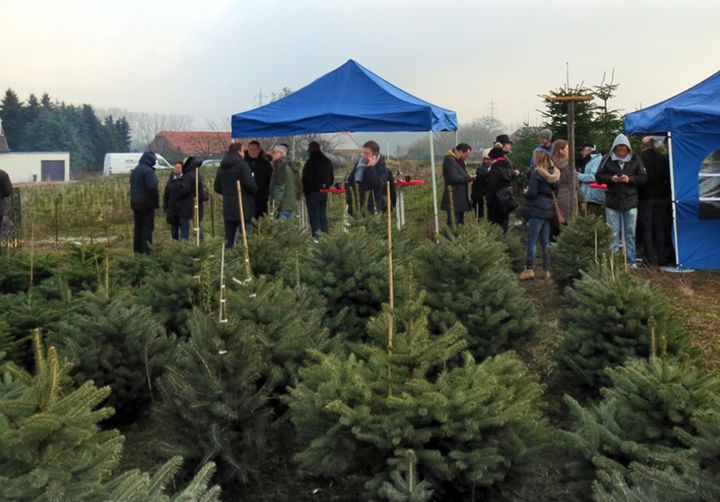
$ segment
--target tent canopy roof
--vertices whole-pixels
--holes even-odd
[[[348,60],[345,64],[319,78],[310,84],[279,100],[258,108],[232,116],[232,134],[233,138],[284,136],[329,132],[386,131],[445,131],[457,129],[456,113],[421,100],[386,81],[353,60]]]
[[[625,120],[625,129],[628,134],[643,133],[690,132],[720,133],[720,71],[682,93],[649,107],[626,115]]]

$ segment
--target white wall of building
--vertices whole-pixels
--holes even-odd
[[[0,154],[0,168],[8,173],[12,184],[39,181],[47,181],[47,179],[43,179],[43,161],[57,162],[60,161],[64,162],[64,170],[63,181],[68,181],[70,178],[70,156],[69,152],[5,152]]]

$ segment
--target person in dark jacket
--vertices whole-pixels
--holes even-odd
[[[318,230],[328,234],[327,208],[328,194],[319,192],[322,189],[331,188],[334,181],[334,175],[332,163],[321,151],[319,143],[312,140],[308,145],[308,158],[303,168],[302,175],[302,185],[308,212],[308,216],[313,237],[316,237]]]
[[[234,245],[236,233],[241,226],[240,204],[237,184],[238,180],[241,185],[242,202],[244,221],[247,233],[252,230],[252,220],[255,213],[255,199],[258,189],[250,168],[241,155],[242,149],[242,143],[232,143],[222,160],[214,182],[214,190],[223,196],[223,215],[225,231],[226,248],[230,250]]]
[[[191,156],[185,159],[183,163],[183,181],[193,200],[192,215],[191,217],[194,225],[195,211],[195,205],[197,205],[198,213],[198,223],[202,221],[204,213],[204,202],[209,199],[209,193],[202,177],[198,171],[202,164],[202,159]],[[200,228],[200,237],[202,240],[202,232]],[[196,176],[199,178],[196,186]],[[196,201],[196,194],[198,198]]]
[[[248,147],[245,156],[245,160],[249,167],[254,177],[257,188],[257,194],[255,197],[255,208],[253,218],[259,218],[267,214],[270,189],[270,184],[273,170],[270,160],[263,151],[258,141],[253,140],[248,143]]]
[[[163,199],[163,209],[166,216],[166,220],[171,227],[171,237],[175,240],[188,240],[189,236],[190,222],[193,216],[193,195],[192,188],[188,182],[188,176],[183,175],[183,162],[176,162],[165,187]]]
[[[351,171],[348,177],[346,198],[348,206],[348,211],[352,216],[356,209],[362,214],[374,214],[378,210],[384,211],[387,209],[386,184],[390,178],[390,174],[385,164],[384,158],[379,154],[379,145],[374,141],[368,141],[363,146],[361,157]]]
[[[642,242],[648,263],[652,265],[664,265],[667,261],[666,248],[665,244],[669,241],[671,224],[670,213],[671,194],[669,164],[668,158],[656,151],[653,137],[644,137],[641,143],[641,160],[647,172],[647,183],[638,187],[639,204],[638,209],[638,235]]]
[[[464,214],[471,209],[468,193],[468,183],[475,180],[475,176],[469,175],[466,170],[466,163],[472,151],[471,147],[466,143],[460,143],[452,150],[448,151],[444,158],[443,163],[442,170],[444,182],[444,187],[441,205],[441,209],[447,212],[447,225],[451,227],[464,224]]]
[[[297,205],[298,193],[298,168],[294,163],[290,162],[285,159],[288,151],[288,145],[284,144],[279,144],[272,147],[273,171],[270,188],[270,199],[277,213],[277,219],[292,220]]]
[[[527,200],[526,211],[528,218],[528,224],[526,238],[527,249],[526,258],[526,267],[520,276],[520,280],[534,279],[536,277],[534,267],[538,239],[540,239],[543,255],[543,273],[542,278],[550,279],[550,236],[551,224],[554,213],[553,200],[557,195],[559,188],[559,182],[561,175],[560,170],[554,167],[549,153],[543,149],[535,149],[533,163],[535,167],[530,176],[528,188],[524,191]]]
[[[488,219],[491,223],[499,225],[503,229],[503,233],[507,233],[509,224],[509,212],[503,207],[502,198],[512,193],[512,180],[519,175],[519,171],[513,169],[510,163],[505,157],[505,153],[502,147],[496,146],[489,151],[488,155],[493,161],[488,175],[487,188]]]
[[[154,226],[155,209],[159,207],[159,196],[158,181],[155,173],[156,155],[151,151],[147,151],[141,156],[138,166],[132,170],[130,177],[130,190],[131,208],[134,214],[134,229],[133,248],[135,253],[144,254],[149,254]]]
[[[0,237],[2,236],[3,226],[3,222],[5,215],[5,203],[6,199],[12,195],[12,185],[9,176],[5,171],[0,169]]]
[[[483,152],[482,164],[476,169],[476,176],[471,186],[471,196],[472,208],[478,221],[485,217],[485,207],[487,191],[487,183],[490,167],[492,163],[492,159],[488,156],[490,149],[485,149]]]
[[[624,134],[619,134],[614,141],[608,158],[603,160],[600,167],[596,173],[596,181],[607,185],[606,194],[606,220],[613,229],[615,238],[611,244],[611,249],[616,252],[621,250],[624,239],[627,261],[633,269],[637,267],[637,260],[635,244],[635,237],[638,201],[638,186],[644,184],[647,180],[647,173],[640,157],[633,153],[628,139]]]

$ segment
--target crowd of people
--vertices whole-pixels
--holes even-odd
[[[552,140],[552,132],[544,129],[540,134],[540,142],[534,150],[527,175],[527,185],[520,188],[521,171],[514,167],[510,158],[513,143],[506,133],[497,137],[493,148],[483,150],[481,163],[474,174],[468,173],[468,161],[473,149],[466,143],[461,143],[446,154],[443,163],[444,190],[441,208],[446,211],[448,227],[463,224],[466,212],[471,211],[479,220],[487,217],[488,221],[501,227],[505,234],[509,229],[510,215],[521,206],[517,198],[520,192],[526,201],[517,219],[525,224],[526,268],[521,274],[520,279],[550,278],[550,248],[566,223],[578,212],[602,217],[613,230],[612,250],[623,254],[630,267],[636,268],[644,262],[650,265],[664,265],[672,261],[670,239],[671,217],[671,194],[668,156],[657,152],[653,137],[642,138],[640,154],[634,153],[627,137],[621,133],[616,136],[609,153],[603,155],[590,143],[584,143],[579,150],[575,170],[571,167],[569,143],[562,139]],[[542,250],[543,273],[536,274],[534,269],[538,242]],[[644,258],[638,257],[636,242],[641,242]]]
[[[653,137],[644,138],[641,143],[642,154],[634,153],[627,136],[617,135],[609,152],[603,156],[590,142],[581,146],[574,171],[571,165],[569,143],[561,138],[553,141],[550,130],[543,130],[532,156],[524,187],[520,187],[521,173],[511,160],[513,142],[507,134],[498,135],[492,148],[482,150],[482,159],[474,174],[467,171],[472,149],[468,143],[460,143],[445,155],[442,166],[444,186],[440,208],[447,213],[447,227],[462,225],[468,212],[479,219],[486,218],[506,233],[510,227],[510,215],[520,207],[517,220],[525,224],[526,267],[520,279],[550,278],[550,249],[566,222],[578,212],[602,216],[615,233],[611,249],[624,254],[630,267],[637,267],[641,261],[637,254],[636,242],[641,242],[645,261],[654,266],[670,262],[670,191],[668,158],[656,151]],[[231,143],[221,162],[212,188],[221,196],[226,248],[233,248],[238,231],[253,232],[253,220],[268,215],[280,219],[292,219],[303,194],[312,234],[328,231],[327,211],[328,191],[335,182],[332,163],[315,140],[307,145],[307,159],[301,172],[297,165],[287,160],[288,145],[278,144],[265,153],[257,141],[249,141],[246,150],[241,142]],[[376,141],[364,143],[360,158],[349,173],[345,186],[349,214],[384,212],[396,202],[393,172],[388,167]],[[175,164],[165,188],[162,205],[173,239],[189,239],[193,217],[198,232],[203,215],[203,202],[209,199],[209,192],[199,172],[200,159],[189,157]],[[145,152],[130,177],[131,206],[135,215],[134,252],[149,253],[152,239],[155,209],[159,207],[158,181],[153,166],[156,160],[154,152]],[[534,273],[538,242],[542,251],[542,273]],[[518,202],[521,193],[525,204]]]

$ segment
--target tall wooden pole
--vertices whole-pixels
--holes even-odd
[[[388,333],[388,396],[392,396],[392,385],[391,381],[392,373],[390,358],[392,353],[394,324],[394,292],[392,238],[392,210],[390,180],[386,184],[387,208],[388,247],[389,283],[389,310]]]
[[[239,211],[240,215],[242,236],[243,238],[244,256],[246,269],[247,279],[249,279],[252,277],[250,264],[249,251],[247,240],[247,235],[244,217],[244,211],[242,197],[242,190],[240,180],[237,180],[236,183],[238,195]]]
[[[195,225],[196,241],[196,245],[199,246],[200,244],[200,229],[199,206],[200,202],[201,204],[199,193],[199,167],[195,167],[195,203],[194,207]]]
[[[568,167],[570,171],[571,180],[572,196],[571,204],[572,209],[571,214],[577,214],[578,210],[577,176],[575,165],[575,101],[568,101],[568,138],[569,150]],[[567,215],[569,220],[571,215]]]

